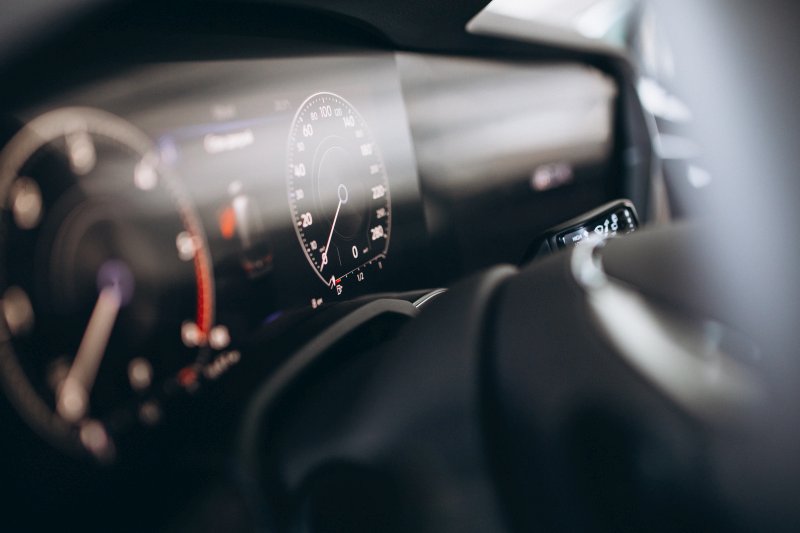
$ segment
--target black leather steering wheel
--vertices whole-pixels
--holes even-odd
[[[798,487],[794,469],[776,460],[797,444],[764,414],[786,397],[770,372],[759,343],[733,323],[725,309],[714,310],[698,291],[700,280],[683,277],[696,232],[692,226],[680,226],[605,243],[598,241],[523,268],[499,267],[465,281],[430,303],[389,345],[362,353],[339,352],[296,373],[267,401],[252,405],[245,447],[245,470],[256,473],[256,484],[270,529],[310,531],[565,531],[602,530],[673,531],[785,526],[794,511],[786,500],[760,497]]]

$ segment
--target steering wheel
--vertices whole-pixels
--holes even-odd
[[[251,404],[241,431],[241,471],[258,525],[269,531],[601,531],[794,530],[800,523],[800,468],[798,324],[798,247],[791,238],[798,226],[797,106],[792,104],[800,79],[798,68],[780,63],[781,50],[797,49],[796,5],[779,11],[743,2],[708,2],[699,7],[683,0],[662,4],[667,22],[675,11],[688,22],[676,51],[695,54],[685,67],[686,93],[693,95],[697,131],[707,146],[707,163],[719,180],[711,203],[697,207],[706,216],[612,241],[594,241],[522,267],[500,266],[470,278],[414,309],[380,302],[374,316],[395,313],[410,317],[396,338],[371,350],[352,349],[346,342],[320,346],[269,379]]]

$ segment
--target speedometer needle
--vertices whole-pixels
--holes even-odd
[[[343,204],[347,203],[348,197],[348,190],[344,184],[339,184],[337,188],[338,203],[330,231],[322,256],[322,263],[320,269],[320,273],[328,263],[328,252],[340,210]]]
[[[101,290],[74,360],[62,385],[59,389],[57,396],[57,411],[65,419],[71,422],[75,422],[81,419],[87,411],[89,393],[94,382],[120,308],[122,304],[122,295],[119,286],[115,284],[107,286]]]

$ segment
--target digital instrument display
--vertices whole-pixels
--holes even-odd
[[[220,289],[217,303],[220,320],[234,331],[247,331],[275,314],[309,306],[313,308],[372,292],[405,290],[426,285],[425,260],[428,242],[413,148],[394,56],[390,54],[357,55],[182,64],[150,67],[134,75],[135,81],[159,78],[162,93],[192,96],[161,102],[169,107],[169,116],[180,119],[167,124],[163,113],[130,111],[125,115],[155,138],[164,161],[186,184],[206,229]]]
[[[301,105],[294,118],[288,143],[288,190],[290,207],[299,242],[311,266],[326,285],[340,293],[343,285],[353,276],[358,283],[365,279],[367,269],[375,263],[381,269],[387,257],[391,228],[391,202],[390,185],[381,154],[381,148],[372,136],[368,125],[360,114],[347,100],[335,94],[325,92],[312,95]]]
[[[279,330],[282,317],[304,316],[337,301],[377,292],[397,292],[426,286],[427,233],[407,118],[393,54],[372,53],[284,59],[169,63],[140,66],[73,91],[39,107],[17,113],[24,126],[0,154],[0,202],[4,208],[0,236],[0,307],[8,341],[0,343],[0,378],[30,424],[59,445],[106,460],[114,457],[118,436],[135,426],[158,424],[163,406],[177,394],[191,394],[240,362],[240,347],[265,327]]]

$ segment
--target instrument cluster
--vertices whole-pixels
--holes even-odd
[[[100,73],[88,73],[48,94],[40,82],[28,101],[20,95],[1,118],[13,120],[0,154],[0,386],[30,427],[65,452],[108,463],[145,448],[140,440],[164,430],[174,436],[195,414],[207,422],[216,401],[227,406],[216,421],[223,424],[261,381],[343,314],[369,299],[400,294],[411,303],[429,291],[489,265],[521,262],[533,238],[562,221],[617,197],[631,196],[616,179],[613,113],[616,90],[613,81],[592,68],[570,63],[548,65],[342,49],[332,53],[250,59],[131,63]]]
[[[221,376],[243,358],[237,346],[254,333],[299,310],[318,310],[335,302],[373,292],[425,287],[426,230],[408,125],[393,55],[374,54],[315,58],[145,65],[82,87],[35,108],[17,113],[23,125],[0,152],[0,292],[0,366],[0,377],[7,394],[32,427],[61,448],[103,461],[116,458],[115,438],[136,426],[157,424],[169,396],[188,393]]]

